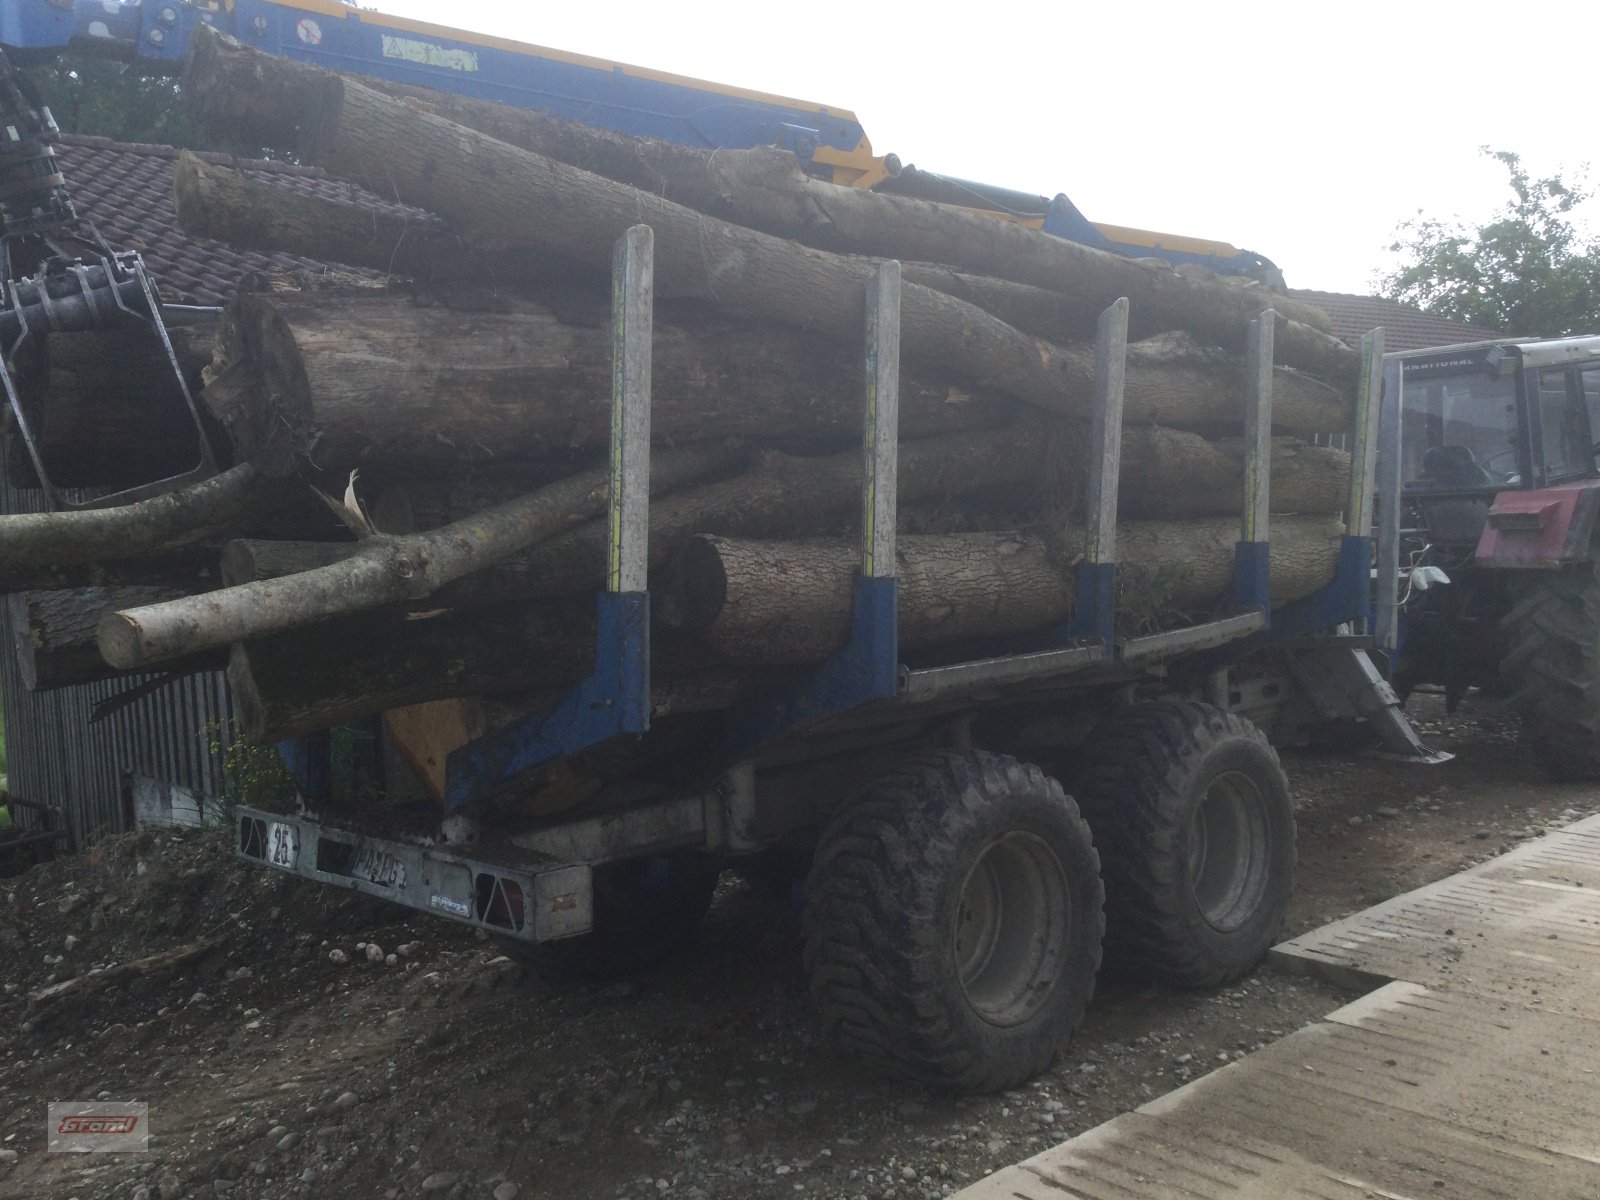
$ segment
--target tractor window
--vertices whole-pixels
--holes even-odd
[[[1543,431],[1545,476],[1548,481],[1590,473],[1593,465],[1593,450],[1584,408],[1569,387],[1570,376],[1566,368],[1553,368],[1540,372],[1538,401]]]
[[[1580,375],[1585,404],[1589,419],[1590,436],[1596,439],[1596,444],[1593,448],[1596,455],[1596,466],[1600,468],[1600,368],[1593,368],[1582,371]]]
[[[1519,482],[1515,386],[1513,378],[1470,373],[1454,378],[1407,381],[1404,387],[1402,445],[1405,487],[1447,489],[1502,487]]]

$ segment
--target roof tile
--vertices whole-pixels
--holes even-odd
[[[1296,289],[1290,293],[1293,298],[1307,302],[1329,313],[1333,334],[1354,345],[1369,331],[1380,326],[1384,329],[1384,347],[1387,353],[1505,337],[1504,331],[1452,321],[1426,314],[1411,306],[1383,298],[1310,290]]]
[[[304,271],[322,274],[330,265],[293,255],[239,250],[217,241],[189,236],[177,227],[172,200],[174,170],[179,151],[169,146],[119,142],[102,137],[63,135],[56,144],[57,156],[80,215],[94,225],[110,247],[140,251],[168,304],[219,305],[232,295],[247,274]],[[358,201],[377,210],[404,213],[419,221],[438,222],[431,214],[383,200],[374,194],[330,178],[319,168],[262,160],[241,160],[225,154],[200,153],[206,162],[237,167],[276,186],[334,199]],[[340,268],[348,274],[375,278],[377,273],[357,268]]]

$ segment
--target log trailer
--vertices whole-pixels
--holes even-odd
[[[1264,729],[1294,721],[1294,707],[1385,724],[1413,758],[1429,759],[1369,661],[1371,521],[1382,332],[1368,335],[1345,531],[1334,581],[1308,598],[1273,609],[1267,519],[1273,313],[1256,320],[1250,338],[1245,501],[1231,593],[1212,621],[1132,638],[1117,633],[1116,518],[1126,299],[1101,316],[1085,557],[1076,569],[1077,606],[1066,625],[987,656],[922,666],[898,646],[895,567],[899,264],[883,263],[866,297],[860,555],[849,641],[825,663],[770,695],[738,704],[564,815],[509,820],[500,802],[605,747],[672,745],[670,701],[651,693],[648,487],[651,230],[638,226],[617,245],[610,565],[599,596],[594,671],[554,706],[528,714],[448,754],[445,816],[308,800],[295,810],[236,809],[236,852],[251,862],[366,893],[483,930],[547,972],[610,972],[658,959],[689,941],[727,862],[776,850],[809,858],[804,890],[805,958],[823,1017],[850,1050],[878,1068],[958,1092],[1002,1090],[1044,1069],[1084,1015],[1104,948],[1123,968],[1175,986],[1212,987],[1248,972],[1276,937],[1293,887],[1295,817],[1286,779]]]
[[[805,855],[804,956],[824,1020],[850,1050],[877,1067],[944,1089],[981,1092],[1013,1086],[1048,1066],[1084,1015],[1104,953],[1129,969],[1177,986],[1214,986],[1250,971],[1276,936],[1293,887],[1294,807],[1268,734],[1320,719],[1362,716],[1412,759],[1437,759],[1418,741],[1369,657],[1375,467],[1383,364],[1381,330],[1365,339],[1342,541],[1333,581],[1309,597],[1274,608],[1268,523],[1274,320],[1270,310],[1250,324],[1243,412],[1245,492],[1231,588],[1207,621],[1154,633],[1118,628],[1116,517],[1129,301],[1113,303],[1099,319],[1084,553],[1069,622],[950,662],[904,652],[897,636],[896,525],[900,264],[882,262],[864,298],[860,546],[849,639],[826,663],[720,712],[681,717],[651,686],[649,527],[653,232],[636,225],[615,248],[608,568],[597,586],[593,673],[562,697],[448,753],[445,812],[327,795],[324,764],[302,744],[284,748],[302,786],[299,804],[234,810],[235,853],[259,865],[376,896],[485,932],[548,970],[610,970],[656,959],[685,944],[708,907],[724,863],[774,850]],[[188,28],[210,22],[281,53],[449,89],[484,86],[491,97],[622,122],[592,91],[567,110],[548,100],[556,77],[647,89],[689,104],[642,133],[739,145],[786,139],[814,168],[855,187],[901,180],[846,114],[408,23],[318,0],[147,5],[15,0],[0,5],[0,45],[35,54],[87,37],[150,57],[175,56]],[[25,149],[5,213],[48,218],[29,245],[73,219],[48,155],[48,121],[20,84],[9,99]],[[610,779],[579,805],[531,818],[507,802],[561,771],[581,773],[596,755],[612,755]],[[35,277],[96,294],[76,273],[83,256],[46,247]],[[135,264],[128,264],[147,319],[164,311]],[[718,131],[732,109],[753,118],[744,135]],[[14,316],[27,295],[26,280],[7,286]],[[506,83],[507,63],[528,67],[529,84]],[[618,753],[643,765],[617,771]]]

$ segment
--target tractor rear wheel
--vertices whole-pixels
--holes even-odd
[[[1584,563],[1553,571],[1520,574],[1511,579],[1512,607],[1502,621],[1510,649],[1499,670],[1512,685],[1511,703],[1521,716],[1525,738],[1550,775],[1557,780],[1600,782],[1600,576],[1594,563]]]

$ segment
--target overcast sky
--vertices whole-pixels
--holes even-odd
[[[1400,222],[1418,213],[1484,219],[1509,197],[1503,169],[1478,154],[1481,144],[1519,152],[1533,171],[1575,177],[1596,154],[1600,90],[1591,67],[1600,31],[1600,3],[1526,0],[1518,4],[1397,0],[1309,5],[1295,0],[1020,4],[799,4],[722,0],[539,4],[505,0],[375,0],[383,11],[852,109],[878,151],[938,172],[1072,199],[1091,220],[1217,239],[1263,253],[1279,264],[1292,286],[1365,293],[1392,260],[1386,251]]]

